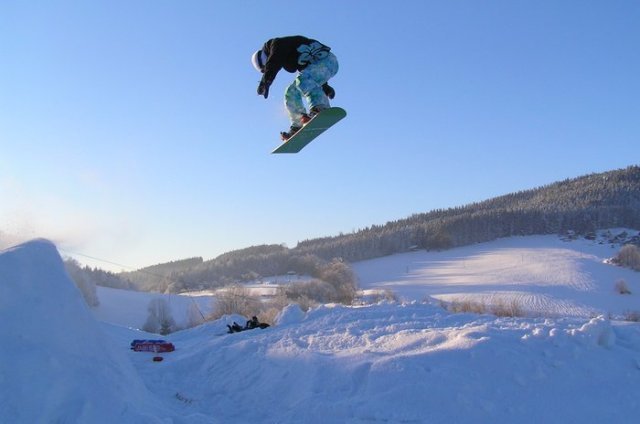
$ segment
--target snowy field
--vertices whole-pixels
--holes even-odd
[[[0,253],[0,335],[0,422],[15,423],[394,423],[636,423],[640,412],[640,324],[607,319],[628,310],[640,311],[640,274],[604,263],[618,249],[585,240],[567,243],[548,236],[507,239],[438,253],[416,252],[354,264],[361,286],[369,290],[388,289],[413,302],[356,307],[324,306],[305,314],[293,305],[284,310],[274,327],[226,335],[226,324],[241,317],[230,317],[166,336],[177,347],[175,352],[162,354],[163,362],[152,362],[153,353],[132,352],[128,345],[134,338],[159,338],[131,328],[141,319],[131,308],[145,311],[151,296],[100,289],[101,307],[91,311],[67,276],[54,245],[39,239]],[[516,297],[532,316],[512,318],[446,312],[433,300],[422,302],[428,295],[442,299]],[[174,316],[179,316],[193,300],[171,297]],[[632,295],[615,294],[614,283],[621,278],[628,282]]]
[[[551,317],[591,317],[601,315],[619,317],[630,311],[640,311],[640,273],[606,263],[622,247],[606,242],[609,237],[601,236],[592,241],[581,239],[565,241],[555,235],[541,236],[515,237],[438,252],[419,251],[390,256],[352,264],[360,288],[367,293],[391,290],[403,301],[423,301],[430,298],[446,301],[470,301],[488,305],[499,304],[516,304],[524,315]],[[147,308],[151,300],[160,297],[166,300],[178,325],[187,326],[190,308],[196,307],[205,316],[211,312],[215,301],[212,292],[200,292],[189,295],[163,295],[98,287],[99,306],[92,309],[98,320],[134,328],[141,328],[148,316]],[[273,295],[277,285],[309,280],[302,276],[274,276],[246,285],[252,294]],[[636,295],[622,296],[614,290],[616,282],[624,280]],[[630,234],[638,234],[636,230],[614,229],[609,232],[614,235],[625,231]]]
[[[601,232],[598,238],[592,241],[583,239],[564,241],[555,235],[541,236],[514,237],[438,252],[419,251],[356,263],[353,267],[362,289],[388,289],[407,300],[423,300],[429,296],[442,300],[472,301],[490,304],[498,302],[509,303],[514,302],[526,313],[532,315],[589,317],[601,314],[619,316],[628,311],[640,311],[640,273],[605,263],[618,252],[621,246],[609,244]],[[614,287],[619,280],[625,281],[629,287],[639,295],[623,296],[615,292]],[[615,235],[625,231],[629,234],[638,234],[635,230],[616,229],[609,232]]]
[[[100,302],[99,306],[91,309],[97,319],[117,325],[139,329],[142,328],[149,315],[148,306],[152,300],[160,298],[164,299],[169,307],[178,326],[185,327],[189,324],[190,308],[196,308],[202,315],[207,316],[212,310],[214,298],[211,294],[205,294],[194,296],[175,295],[175,294],[168,295],[108,288],[97,286],[97,295]]]

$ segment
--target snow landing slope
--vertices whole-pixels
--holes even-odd
[[[0,422],[7,423],[108,423],[149,423],[162,422],[160,416],[171,414],[149,392],[128,357],[126,349],[113,343],[112,339],[104,333],[73,283],[69,280],[60,257],[54,245],[44,240],[36,240],[3,252],[0,256],[0,351]]]
[[[0,334],[3,345],[0,351],[0,422],[120,423],[147,422],[178,423],[447,423],[636,423],[640,412],[640,323],[611,322],[603,318],[497,318],[489,315],[451,314],[429,303],[384,304],[362,307],[324,306],[303,314],[296,305],[285,308],[274,327],[226,335],[226,318],[167,336],[178,350],[163,355],[164,362],[152,362],[154,354],[129,351],[130,340],[149,336],[135,330],[96,322],[65,275],[56,249],[49,242],[37,241],[0,253]]]
[[[450,314],[433,305],[415,303],[406,305],[382,304],[365,307],[321,307],[304,314],[295,306],[288,306],[275,327],[226,335],[221,321],[210,323],[167,337],[179,348],[158,365],[150,361],[150,355],[131,355],[132,360],[152,391],[167,404],[172,404],[186,412],[196,411],[222,423],[486,423],[507,422],[530,423],[635,423],[640,412],[640,332],[637,324],[613,324],[601,317],[588,320],[570,319],[511,319],[465,314]]]

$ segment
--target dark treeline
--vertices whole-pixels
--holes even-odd
[[[418,214],[382,225],[376,225],[348,234],[302,241],[293,250],[281,245],[255,246],[227,253],[206,262],[199,258],[159,265],[123,275],[140,289],[176,292],[211,288],[290,272],[316,276],[323,265],[336,258],[351,262],[379,257],[415,249],[439,250],[517,235],[561,234],[570,231],[579,234],[586,235],[598,229],[618,227],[640,228],[640,167],[634,166],[625,169],[580,177],[463,206]]]

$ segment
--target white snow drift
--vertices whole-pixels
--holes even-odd
[[[522,423],[635,423],[640,412],[640,329],[637,323],[610,321],[605,317],[511,318],[448,313],[432,303],[381,304],[363,307],[325,306],[303,313],[293,305],[284,310],[275,327],[226,335],[226,320],[212,322],[167,336],[177,350],[163,355],[163,362],[152,362],[154,354],[129,351],[129,343],[133,338],[158,337],[96,320],[65,273],[54,245],[40,239],[0,253],[0,341],[0,422],[121,423],[155,422],[170,423],[299,423],[369,423],[374,422],[477,423],[515,422]],[[484,278],[464,269],[451,253],[441,252],[445,272],[428,267],[405,269],[385,267],[383,261],[399,260],[394,257],[356,266],[364,285],[375,286],[367,275],[396,285],[414,284],[413,289],[444,291],[443,275],[449,282],[464,281],[458,293],[472,293]],[[532,267],[522,274],[519,290],[525,292],[545,282],[545,288],[559,285],[544,268]],[[504,250],[505,257],[488,259],[477,255],[477,266],[492,274],[488,285],[493,291],[505,277],[495,267],[502,261],[507,268],[513,254]],[[566,271],[579,294],[599,287],[598,277],[589,274],[588,267]],[[435,289],[424,282],[437,283]]]

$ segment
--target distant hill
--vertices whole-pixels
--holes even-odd
[[[640,166],[632,166],[625,169],[589,175],[552,184],[538,188],[510,194],[465,206],[416,214],[411,217],[364,229],[350,234],[303,241],[295,249],[298,254],[309,253],[324,258],[341,257],[349,261],[358,261],[405,251],[414,248],[434,250],[460,246],[516,235],[532,235],[555,234],[571,231],[580,234],[586,234],[601,228],[623,227],[640,228]]]
[[[180,291],[170,288],[182,273],[187,272],[192,269],[203,263],[203,257],[195,257],[186,259],[178,260],[146,267],[132,272],[124,272],[119,274],[123,279],[132,282],[138,290],[147,291],[154,291],[158,290],[160,286],[164,287],[162,291],[167,290],[171,292]]]
[[[620,227],[640,229],[640,166],[631,166],[625,169],[588,175],[463,206],[417,214],[381,225],[376,225],[347,234],[302,241],[293,250],[281,245],[255,246],[227,253],[208,261],[198,258],[158,265],[123,275],[140,289],[176,292],[187,290],[211,288],[239,281],[248,281],[264,276],[284,274],[291,271],[313,275],[323,263],[337,257],[349,262],[359,261],[417,249],[440,250],[517,235],[536,235],[568,233],[587,236],[598,229]]]

